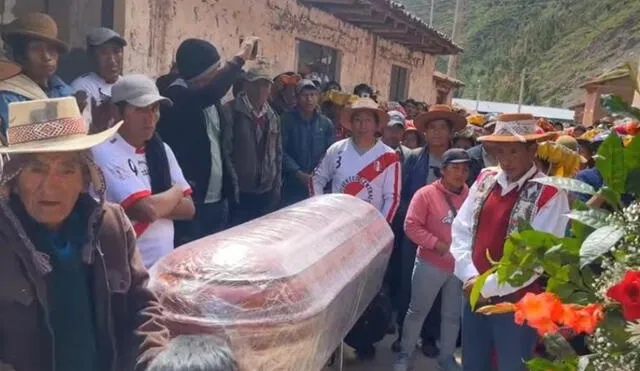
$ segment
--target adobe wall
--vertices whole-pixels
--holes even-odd
[[[213,42],[225,56],[229,56],[237,51],[240,37],[253,34],[262,38],[261,55],[272,60],[276,71],[294,70],[296,62],[296,38],[336,48],[341,52],[339,81],[346,90],[362,82],[371,83],[380,90],[384,99],[388,95],[391,69],[393,63],[410,69],[409,97],[430,102],[436,100],[432,76],[435,65],[435,57],[421,53],[413,53],[399,45],[374,36],[367,31],[345,23],[325,12],[300,5],[293,0],[125,0],[124,11],[124,36],[130,43],[125,55],[126,72],[146,73],[155,76],[165,73],[169,70],[180,42],[189,37],[203,38]]]

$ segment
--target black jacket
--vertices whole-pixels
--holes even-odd
[[[223,68],[209,85],[200,88],[186,87],[180,84],[174,84],[165,89],[164,94],[174,102],[173,107],[161,109],[161,117],[157,130],[161,137],[172,149],[176,156],[185,177],[194,191],[193,198],[196,203],[203,203],[208,188],[211,169],[211,153],[205,118],[203,110],[215,104],[219,114],[221,131],[229,127],[224,122],[220,101],[240,76],[244,62],[241,58],[234,57]],[[220,141],[223,170],[223,185],[222,189],[223,197],[237,201],[238,189],[237,182],[232,175],[232,166],[231,158],[225,154],[223,137],[225,133],[221,133]]]
[[[471,148],[467,151],[471,159],[469,166],[469,176],[467,182],[469,188],[475,181],[484,167],[485,167],[482,149],[482,145],[478,145]]]

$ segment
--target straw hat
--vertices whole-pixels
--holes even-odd
[[[351,123],[353,115],[358,112],[363,111],[369,111],[373,113],[377,116],[378,120],[377,124],[379,129],[383,128],[387,123],[389,121],[389,117],[387,113],[379,107],[379,106],[373,99],[369,98],[359,98],[349,106],[348,106],[341,112],[340,117],[340,122],[342,126],[348,130],[351,130]]]
[[[19,74],[21,71],[21,67],[17,64],[11,61],[0,55],[0,81],[4,80]]]
[[[54,44],[63,53],[68,51],[68,46],[58,38],[58,28],[56,22],[49,15],[42,13],[30,13],[18,18],[4,27],[2,31],[2,37],[4,41],[11,43],[11,39],[16,36],[25,36],[48,41]]]
[[[415,128],[423,133],[426,129],[426,125],[437,120],[445,120],[452,123],[452,129],[454,133],[459,131],[465,128],[467,124],[467,121],[465,117],[453,111],[451,107],[447,105],[432,105],[428,112],[420,114],[414,121]]]
[[[539,131],[534,117],[529,114],[523,114],[515,113],[513,114],[503,114],[499,115],[495,125],[494,133],[491,135],[479,137],[477,141],[484,142],[519,142],[524,143],[529,142],[546,140],[556,136],[556,133],[551,132],[545,133]]]
[[[87,129],[75,99],[71,97],[59,98],[10,103],[8,107],[8,116],[9,120],[6,135],[7,145],[0,145],[0,154],[35,153],[66,152],[86,150],[103,142],[115,134],[120,126],[121,122],[109,129],[93,135],[88,135]]]

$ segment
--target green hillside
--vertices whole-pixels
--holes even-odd
[[[464,97],[474,98],[478,87],[480,99],[510,102],[517,102],[521,73],[526,67],[527,75],[525,103],[559,106],[566,106],[581,99],[580,84],[590,78],[629,60],[640,61],[640,0],[465,0],[463,31],[458,41],[465,49],[458,66],[458,77],[468,85],[462,93]],[[434,28],[451,34],[455,0],[436,0],[434,16]],[[429,22],[430,0],[399,0],[410,11]],[[446,69],[446,62],[440,61],[438,65],[441,70]]]

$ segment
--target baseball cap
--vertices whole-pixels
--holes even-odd
[[[126,40],[119,34],[113,30],[108,28],[102,27],[91,29],[91,31],[87,34],[87,45],[93,47],[98,47],[104,44],[109,41],[113,41],[123,47],[127,45]]]
[[[403,127],[401,128],[405,128],[405,124],[406,118],[401,112],[393,110],[388,112],[389,120],[387,126],[391,127],[394,126],[399,125]]]
[[[462,163],[467,163],[471,161],[470,157],[466,150],[461,149],[457,148],[453,148],[446,151],[443,155],[441,161],[441,167],[451,164]]]
[[[257,61],[256,63],[247,69],[243,76],[246,81],[252,82],[260,80],[265,80],[272,83],[273,74],[271,70],[268,62],[264,61]]]
[[[137,107],[146,107],[155,103],[160,103],[170,105],[174,104],[171,100],[165,97],[161,96],[153,80],[145,75],[128,75],[120,78],[112,87],[112,102],[114,103],[125,102]]]
[[[299,81],[296,87],[297,92],[299,93],[304,89],[309,89],[318,90],[318,88],[312,80],[308,79],[301,79],[303,80]]]

